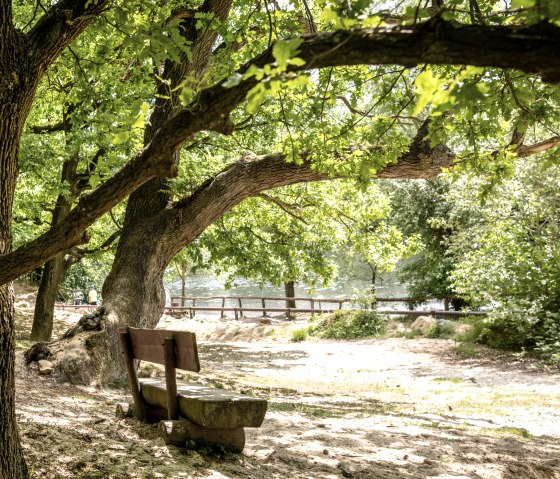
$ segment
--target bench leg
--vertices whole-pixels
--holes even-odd
[[[233,452],[241,452],[245,444],[245,435],[243,427],[232,429],[208,429],[197,425],[186,419],[178,420],[165,420],[160,422],[158,426],[158,435],[164,439],[166,444],[184,447],[188,440],[202,441],[211,444],[220,445],[226,450]]]

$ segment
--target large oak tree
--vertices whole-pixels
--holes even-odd
[[[312,168],[313,154],[305,154],[300,162],[285,163],[284,152],[271,152],[249,161],[239,161],[200,186],[194,193],[166,208],[146,204],[149,198],[161,199],[162,178],[178,175],[178,149],[202,130],[229,134],[234,130],[230,115],[261,82],[262,77],[246,74],[252,69],[265,69],[280,59],[272,44],[233,72],[226,72],[231,80],[216,78],[194,92],[194,98],[184,106],[169,107],[164,100],[152,115],[154,128],[146,132],[145,145],[117,172],[75,203],[63,222],[56,223],[45,233],[12,251],[12,231],[13,201],[17,182],[20,139],[39,85],[51,65],[80,34],[117,3],[105,0],[59,1],[48,6],[18,3],[18,8],[28,7],[30,14],[24,23],[15,20],[13,6],[16,2],[0,0],[0,399],[0,478],[27,478],[26,465],[19,443],[15,414],[14,391],[14,363],[15,347],[12,281],[22,274],[41,265],[58,254],[88,240],[87,227],[143,184],[146,189],[129,203],[127,234],[123,236],[116,264],[130,269],[129,251],[141,242],[137,234],[152,230],[160,239],[148,247],[162,247],[162,252],[147,254],[156,264],[109,278],[117,292],[124,290],[117,283],[133,274],[157,278],[162,265],[217,217],[246,197],[261,190],[296,182],[317,180],[328,177],[328,171]],[[303,37],[297,48],[298,61],[287,65],[281,75],[347,65],[400,65],[408,67],[429,63],[439,65],[471,65],[513,68],[538,75],[546,82],[560,82],[560,29],[553,23],[514,22],[510,25],[468,25],[445,21],[438,15],[426,21],[395,28],[375,27],[365,28],[355,23],[352,29],[311,33]],[[428,176],[449,162],[450,152],[442,146],[431,146],[420,128],[396,163],[379,170],[378,176]],[[164,77],[175,81],[186,75],[195,78],[205,70],[210,49],[217,37],[213,31],[189,31],[187,15],[185,35],[194,41],[190,59],[166,64]],[[136,317],[144,321],[158,313],[161,302],[157,291],[145,303],[157,307],[144,312],[105,292],[109,302],[124,322]],[[231,4],[225,1],[204,2],[198,13],[214,12],[220,18],[226,18]],[[154,9],[163,8],[163,2],[152,5]],[[195,54],[198,43],[201,56]]]

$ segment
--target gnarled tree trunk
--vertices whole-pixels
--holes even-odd
[[[0,109],[0,256],[9,253],[12,247],[12,211],[18,168],[19,143],[25,118],[30,106],[27,89],[31,80],[25,77],[26,72],[24,68],[17,70],[13,67],[23,54],[23,45],[12,38],[11,51],[8,50],[3,42],[7,40],[0,32]],[[15,407],[15,337],[13,291],[12,284],[8,283],[0,286],[0,444],[0,478],[8,478],[12,479],[27,478],[27,469],[20,444],[16,422]],[[20,48],[13,48],[16,44]]]

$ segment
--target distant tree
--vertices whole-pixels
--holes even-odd
[[[450,241],[460,225],[451,221],[451,205],[447,198],[450,188],[450,179],[439,178],[433,180],[396,182],[392,184],[393,194],[392,198],[393,222],[406,236],[414,235],[418,237],[421,247],[417,254],[402,264],[398,271],[398,277],[406,285],[410,296],[415,298],[434,297],[453,305],[454,309],[459,309],[466,304],[465,300],[456,293],[451,276],[458,260],[449,253]],[[470,213],[477,214],[476,209]],[[419,303],[423,302],[420,298]]]

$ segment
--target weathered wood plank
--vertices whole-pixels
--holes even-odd
[[[229,451],[236,452],[241,452],[245,444],[245,434],[243,428],[227,429],[209,429],[203,428],[186,419],[172,421],[161,421],[158,426],[158,435],[163,438],[166,444],[184,447],[188,440],[201,441],[210,444],[217,444]]]
[[[175,420],[179,418],[179,410],[177,402],[177,384],[175,364],[176,362],[175,346],[174,337],[164,339],[165,372],[167,396],[167,403],[166,407],[168,412],[168,419]]]
[[[233,429],[241,427],[258,427],[262,424],[267,408],[267,400],[253,397],[225,390],[212,388],[182,381],[177,382],[178,403],[181,416],[187,418],[201,427],[212,429]],[[164,380],[156,378],[142,378],[140,381],[142,396],[147,403],[167,407],[167,394]]]
[[[134,357],[143,360],[160,364],[165,364],[164,342],[166,338],[173,337],[175,344],[175,367],[180,369],[198,372],[200,368],[195,334],[190,332],[183,331],[150,330],[134,328],[128,328],[130,335]]]
[[[129,328],[119,328],[118,332],[120,349],[123,355],[128,375],[128,380],[129,388],[133,397],[134,403],[134,413],[137,418],[143,420],[146,418],[146,413],[140,389],[140,385],[138,380],[132,347],[131,338],[129,332]]]

